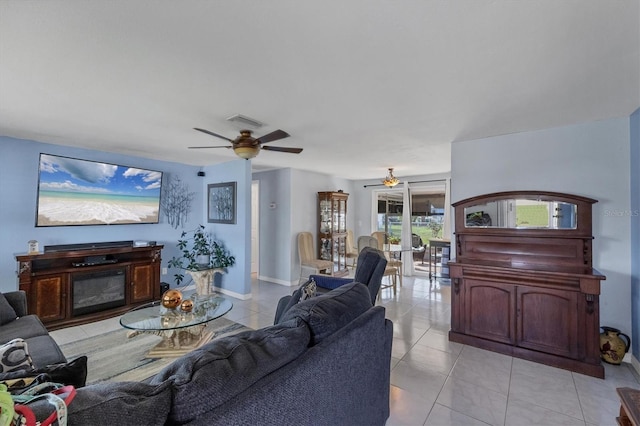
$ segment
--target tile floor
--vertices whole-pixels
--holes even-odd
[[[605,365],[607,379],[603,380],[447,341],[450,321],[450,287],[423,278],[405,277],[395,297],[390,289],[382,290],[380,303],[386,308],[388,318],[394,322],[394,337],[392,355],[390,415],[386,425],[614,425],[620,404],[614,388],[626,386],[640,389],[640,381],[628,364],[617,366]],[[280,297],[291,292],[292,288],[254,279],[252,299],[244,301],[234,299],[234,308],[225,317],[253,328],[260,328],[272,324],[276,305]],[[119,328],[118,318],[55,331],[51,334],[60,344]]]

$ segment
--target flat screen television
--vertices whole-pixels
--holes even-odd
[[[36,227],[84,225],[148,224],[159,223],[162,172],[41,153],[39,161],[39,172],[36,217]]]

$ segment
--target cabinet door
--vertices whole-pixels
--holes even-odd
[[[347,201],[346,198],[343,198],[339,200],[339,214],[337,228],[338,226],[338,232],[344,233],[347,231],[346,226],[346,205]]]
[[[522,286],[517,288],[518,330],[518,346],[561,356],[575,357],[578,351],[577,344],[577,292]]]
[[[133,264],[131,267],[131,283],[130,303],[140,302],[153,300],[154,288],[156,282],[153,264]]]
[[[347,269],[346,260],[346,236],[339,236],[334,238],[333,243],[333,254],[332,258],[334,265],[334,273],[343,271]]]
[[[471,335],[503,343],[511,344],[515,343],[515,314],[516,310],[515,301],[515,285],[472,279],[464,279],[463,287],[464,295],[464,323],[465,333]]]
[[[67,297],[66,290],[66,276],[62,274],[38,277],[33,282],[34,296],[32,299],[35,304],[34,311],[29,313],[35,314],[45,323],[66,318],[66,301]]]

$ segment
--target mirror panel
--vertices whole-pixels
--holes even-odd
[[[465,217],[465,226],[469,228],[479,227],[490,228],[537,229],[577,229],[577,204],[557,201],[544,201],[528,199],[503,199],[467,207],[464,211]]]

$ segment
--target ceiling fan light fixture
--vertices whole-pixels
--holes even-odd
[[[388,168],[389,172],[388,174],[382,181],[383,184],[388,187],[392,187],[396,186],[399,182],[399,179],[393,175],[393,168]]]
[[[260,150],[260,148],[255,146],[238,146],[234,148],[233,149],[236,155],[246,160],[253,158],[257,156]]]

